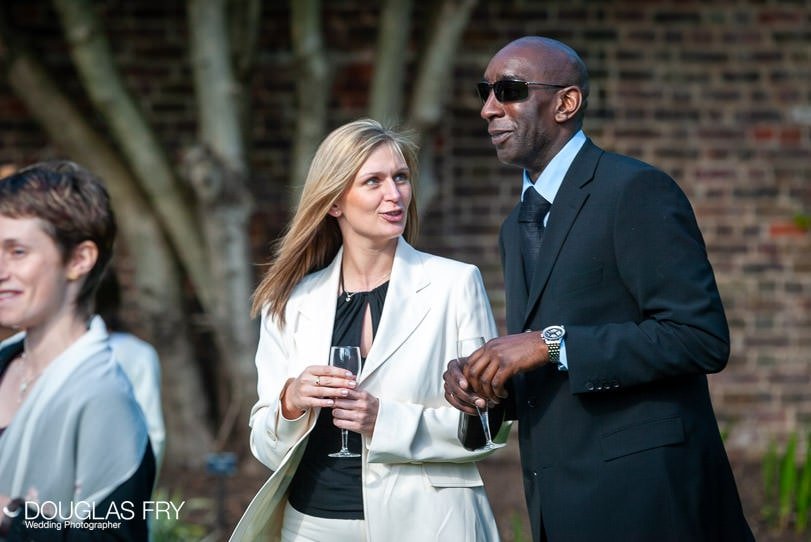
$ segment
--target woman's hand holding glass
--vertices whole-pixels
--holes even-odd
[[[296,419],[309,409],[316,408],[332,408],[335,404],[335,399],[349,397],[349,392],[355,388],[357,384],[355,375],[350,371],[340,368],[327,365],[313,365],[306,368],[298,377],[289,379],[282,394],[282,413],[286,419]]]
[[[374,432],[379,406],[379,400],[373,395],[364,390],[351,389],[346,395],[336,399],[333,408],[333,421],[336,427],[359,433],[370,438]]]
[[[360,390],[347,390],[347,394],[335,400],[332,412],[334,425],[341,429],[341,447],[339,451],[329,454],[332,457],[359,457],[360,454],[348,450],[348,432],[351,431],[371,437],[375,427],[379,404],[377,398],[365,391]],[[351,372],[356,373],[360,372],[361,364],[360,348],[352,346],[336,346],[331,348],[330,359],[330,365],[345,368]]]

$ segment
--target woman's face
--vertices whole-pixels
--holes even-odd
[[[359,169],[349,188],[330,211],[333,216],[337,217],[344,244],[361,243],[365,245],[380,246],[398,238],[404,232],[411,195],[410,171],[402,155],[390,145],[382,143],[369,157]]]
[[[67,307],[69,298],[68,287],[68,271],[61,254],[54,240],[45,233],[41,220],[34,218],[10,218],[0,214],[0,325],[20,329],[26,329],[43,324],[56,317]]]

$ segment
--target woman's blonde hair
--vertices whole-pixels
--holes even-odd
[[[326,267],[336,255],[342,243],[342,237],[336,218],[327,213],[349,188],[362,165],[380,145],[388,145],[401,154],[408,167],[412,186],[412,197],[407,210],[407,219],[404,234],[405,239],[414,242],[418,229],[415,184],[417,173],[417,146],[406,134],[384,126],[372,119],[362,119],[344,125],[331,132],[319,146],[311,163],[296,211],[282,238],[276,243],[272,260],[252,299],[252,315],[256,316],[266,305],[268,315],[275,317],[281,326],[285,325],[284,311],[292,291],[305,275]]]

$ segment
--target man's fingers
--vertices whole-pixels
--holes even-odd
[[[455,408],[467,414],[471,415],[475,415],[476,411],[475,406],[473,406],[471,402],[463,401],[455,395],[448,395],[446,392],[446,398],[451,405]]]
[[[493,378],[492,382],[495,396],[503,399],[508,397],[510,395],[506,389],[506,383],[510,377],[502,368],[497,373]]]
[[[489,397],[492,395],[490,387],[489,377],[488,375],[490,366],[485,359],[480,362],[473,364],[469,364],[465,376],[466,376],[472,390],[476,394],[485,397]]]

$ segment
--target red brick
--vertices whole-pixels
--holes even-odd
[[[723,295],[732,331],[733,355],[726,370],[710,379],[719,419],[734,419],[729,442],[748,442],[747,453],[811,421],[806,393],[771,375],[782,366],[803,367],[811,374],[809,351],[811,300],[811,234],[794,226],[793,215],[811,213],[811,128],[789,114],[809,100],[810,4],[743,0],[724,6],[712,2],[662,3],[627,0],[608,2],[573,2],[480,2],[462,39],[454,69],[443,76],[447,106],[436,138],[438,196],[424,213],[420,246],[480,264],[502,330],[504,322],[503,280],[498,263],[497,234],[500,220],[514,207],[520,185],[520,172],[498,162],[478,113],[480,103],[471,90],[484,71],[488,57],[509,40],[529,32],[563,38],[586,58],[592,73],[592,91],[585,132],[605,148],[634,155],[670,172],[692,200]],[[101,2],[100,7],[121,71],[172,156],[196,139],[195,101],[187,48],[187,19],[182,3]],[[264,2],[257,66],[252,80],[251,156],[257,212],[250,223],[256,261],[265,261],[267,246],[287,219],[286,190],[295,122],[297,62],[291,51],[289,2]],[[324,2],[323,22],[333,78],[330,90],[329,126],[366,114],[380,7],[358,0]],[[36,39],[32,43],[88,118],[104,131],[75,76],[51,2],[44,0],[9,3],[15,23]],[[0,162],[21,164],[59,154],[0,77]],[[435,3],[416,2],[405,77],[410,90],[435,9]]]

